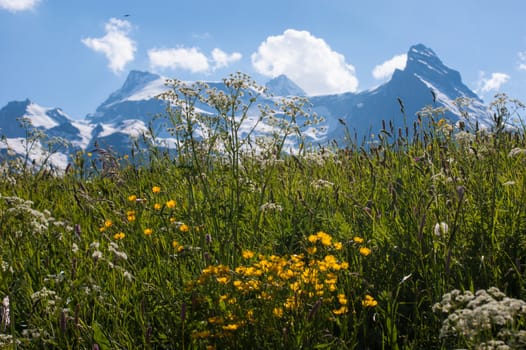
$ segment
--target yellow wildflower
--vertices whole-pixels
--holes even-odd
[[[166,207],[170,208],[171,209],[175,208],[176,204],[176,201],[172,199],[172,200],[167,201],[166,203]]]
[[[113,224],[111,220],[107,219],[109,220],[105,220],[104,225],[104,227],[108,228],[112,226],[112,224]]]
[[[364,242],[364,239],[360,237],[356,236],[354,238],[353,236],[353,241],[358,244],[360,244]]]
[[[245,250],[241,252],[243,253],[242,254],[243,258],[248,259],[252,258],[254,256],[254,252],[249,250]]]
[[[132,195],[128,196],[128,201],[133,202],[135,202],[137,200],[137,196],[135,195]]]
[[[172,243],[173,248],[178,252],[180,252],[184,250],[184,246],[180,245],[175,239]]]
[[[378,302],[371,296],[367,294],[362,302],[362,306],[367,307],[373,307],[377,306]]]
[[[318,239],[317,235],[310,235],[308,238],[309,242],[314,243],[316,243]]]
[[[338,309],[336,309],[332,311],[335,315],[340,315],[344,314],[348,312],[348,308],[346,306],[342,306]]]
[[[159,203],[155,203],[154,205],[154,209],[156,210],[160,210],[162,207],[163,206]]]
[[[361,255],[366,256],[367,256],[372,253],[371,249],[370,249],[366,247],[360,247],[359,251]]]
[[[348,302],[346,297],[345,294],[342,293],[337,295],[338,301],[341,305],[346,305],[347,303]]]
[[[161,189],[159,186],[153,186],[152,188],[152,192],[155,193],[160,193]]]
[[[181,224],[179,227],[179,229],[180,231],[185,233],[189,231],[190,230],[189,226],[185,224]]]
[[[308,253],[312,255],[316,253],[317,249],[314,245],[313,247],[309,247],[306,249]]]
[[[218,283],[223,284],[227,284],[229,280],[228,277],[217,277],[216,279]]]
[[[191,337],[194,339],[207,338],[211,335],[211,332],[208,330],[203,330],[205,331],[200,331],[192,333]]]
[[[341,242],[334,242],[333,245],[334,249],[336,250],[340,250],[344,247],[343,246]]]
[[[274,308],[273,311],[273,315],[278,318],[284,317],[283,316],[283,309],[281,308]]]
[[[143,230],[143,233],[148,236],[152,234],[153,232],[153,230],[149,228],[147,228]]]
[[[239,324],[233,323],[231,324],[229,324],[222,326],[222,329],[226,331],[234,331],[238,329],[239,328]]]
[[[117,233],[113,236],[115,240],[119,240],[124,239],[125,235],[123,232],[118,232],[120,233]]]
[[[326,246],[330,246],[331,244],[332,239],[330,235],[322,231],[320,231],[316,234],[318,238],[321,241],[322,245]]]

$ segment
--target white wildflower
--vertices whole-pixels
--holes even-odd
[[[131,273],[127,271],[124,271],[123,276],[123,277],[129,281],[132,281],[133,277]]]
[[[11,324],[10,317],[9,296],[7,296],[3,298],[2,305],[0,308],[0,325],[1,329],[4,329]]]
[[[264,212],[269,211],[277,211],[281,212],[283,210],[282,206],[276,203],[271,202],[267,202],[260,206],[260,210]]]
[[[92,255],[92,259],[93,258],[96,260],[101,259],[103,255],[101,251],[97,250],[95,250]]]
[[[447,234],[449,230],[449,227],[447,223],[445,222],[439,222],[441,223],[436,223],[434,227],[434,234],[439,237]]]
[[[334,183],[328,181],[323,179],[320,179],[312,181],[310,185],[314,188],[317,189],[321,189],[328,188],[334,186]]]
[[[526,149],[516,147],[518,148],[512,148],[508,154],[508,158],[509,156],[510,158],[524,154],[526,154]]]

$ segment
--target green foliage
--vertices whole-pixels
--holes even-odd
[[[10,298],[0,311],[0,347],[39,348],[154,348],[202,349],[267,348],[394,348],[445,348],[474,345],[464,338],[440,336],[444,318],[432,309],[449,290],[473,291],[496,286],[512,298],[526,298],[524,271],[526,263],[526,143],[523,132],[505,127],[518,106],[501,97],[495,104],[495,128],[485,130],[450,124],[438,110],[425,109],[411,132],[385,127],[366,148],[351,142],[343,149],[307,146],[302,131],[318,118],[308,113],[306,101],[295,99],[280,101],[274,109],[261,110],[253,120],[255,97],[265,91],[244,76],[237,75],[225,80],[226,91],[218,91],[199,83],[189,86],[173,80],[171,92],[161,97],[171,102],[166,118],[171,125],[176,152],[172,155],[152,139],[146,163],[139,167],[133,157],[119,157],[99,148],[91,154],[77,153],[67,173],[57,176],[39,171],[15,171],[6,164],[0,186],[0,299]],[[265,123],[276,128],[271,138],[256,134],[253,123]],[[202,103],[218,111],[212,115],[199,112]],[[302,146],[287,154],[291,137]],[[523,320],[509,331],[524,331]]]

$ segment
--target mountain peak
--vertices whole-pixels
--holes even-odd
[[[448,67],[443,64],[443,63],[433,50],[427,47],[422,44],[416,44],[418,45],[411,46],[409,50],[407,55],[407,59],[406,70],[413,73],[417,72],[421,73],[429,70],[433,71],[437,74],[442,75],[447,75],[453,72],[458,73],[452,70]]]
[[[159,79],[160,77],[159,75],[144,71],[132,70],[128,75],[126,80],[121,89],[122,92],[131,92],[138,88],[138,87],[142,87],[152,81]]]
[[[284,74],[282,74],[267,82],[265,86],[271,93],[277,96],[304,96],[306,95],[305,91]]]

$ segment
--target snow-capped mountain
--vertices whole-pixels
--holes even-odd
[[[489,115],[483,101],[461,81],[461,77],[459,73],[443,64],[436,54],[430,49],[420,44],[411,47],[407,54],[407,63],[405,69],[395,71],[390,80],[377,88],[355,94],[350,93],[328,96],[318,96],[310,98],[316,112],[326,117],[328,130],[328,138],[338,141],[344,137],[345,129],[339,124],[339,120],[343,121],[352,135],[356,136],[358,142],[370,137],[371,133],[378,134],[382,127],[382,119],[387,122],[392,121],[395,128],[407,126],[411,127],[417,117],[417,113],[425,106],[440,107],[445,107],[446,111],[444,117],[455,123],[462,117],[461,112],[454,101],[460,98],[466,98],[471,100],[471,105],[467,109],[470,114],[477,117],[482,124],[488,124]],[[400,101],[403,105],[403,112],[401,107]]]
[[[419,44],[410,48],[407,54],[407,64],[403,70],[396,70],[389,81],[374,89],[356,93],[348,93],[311,97],[312,110],[326,119],[320,126],[326,131],[317,134],[311,129],[306,130],[307,141],[316,144],[326,144],[334,140],[340,145],[345,145],[344,138],[348,130],[360,142],[369,137],[371,133],[377,134],[382,127],[382,121],[391,121],[395,127],[411,126],[418,112],[425,106],[446,107],[445,117],[454,123],[462,117],[461,112],[454,102],[458,98],[469,98],[473,104],[466,110],[482,124],[488,124],[488,112],[481,99],[462,82],[459,72],[447,67],[431,49]],[[131,71],[122,87],[113,93],[91,114],[81,121],[73,120],[59,108],[44,108],[30,101],[11,102],[0,110],[0,135],[5,135],[8,146],[0,142],[0,147],[23,154],[22,141],[27,132],[16,119],[23,118],[50,137],[60,137],[69,141],[72,147],[91,150],[95,144],[122,153],[130,150],[132,139],[136,140],[150,129],[159,137],[167,139],[171,136],[166,129],[166,119],[153,117],[164,114],[167,104],[155,97],[166,90],[166,78],[147,72]],[[286,76],[282,75],[269,81],[265,86],[273,96],[259,96],[256,104],[272,105],[277,98],[306,95],[302,89]],[[263,122],[256,127],[255,134],[260,135],[270,132],[272,128]],[[223,82],[208,82],[208,87],[223,91],[227,90]],[[215,113],[210,107],[199,103],[195,106],[203,113]],[[257,121],[258,109],[254,108],[249,111],[249,121]],[[62,154],[61,162],[65,162],[70,151]]]
[[[305,96],[307,95],[304,90],[291,80],[287,76],[282,74],[272,79],[265,84],[265,86],[269,91],[272,95],[279,96]]]
[[[52,165],[59,168],[64,168],[68,163],[67,147],[86,148],[92,138],[92,126],[83,121],[77,121],[72,119],[59,108],[49,108],[43,107],[27,99],[27,100],[10,102],[0,110],[0,132],[5,138],[0,144],[0,153],[12,153],[23,155],[30,152],[30,160],[38,161],[47,157],[49,148],[60,150],[48,160]],[[35,137],[41,133],[46,137]]]

